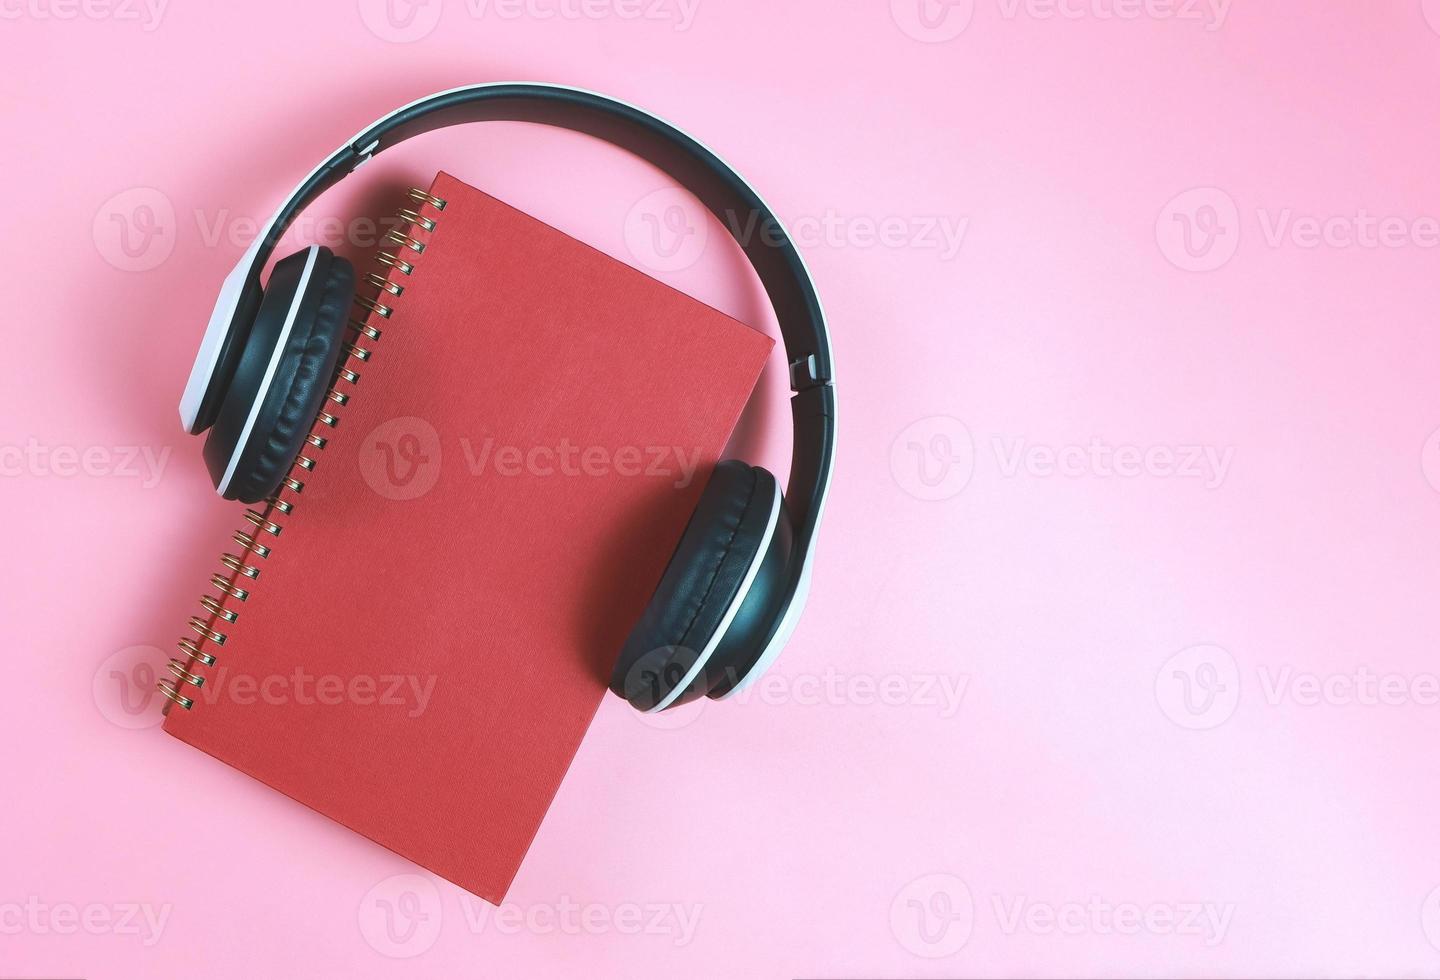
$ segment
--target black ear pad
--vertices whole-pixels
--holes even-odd
[[[204,456],[213,482],[226,498],[253,503],[273,494],[304,444],[334,376],[342,347],[349,307],[354,297],[355,279],[352,264],[321,246],[312,246],[275,264],[237,370],[204,446]]]
[[[645,712],[668,701],[671,707],[734,685],[736,664],[753,662],[783,613],[783,574],[794,540],[776,478],[765,469],[728,459],[716,467],[649,604],[624,645],[611,679],[611,690]],[[743,586],[748,589],[728,625],[724,622]]]

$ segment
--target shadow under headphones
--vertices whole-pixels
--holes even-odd
[[[220,495],[252,503],[274,494],[314,425],[346,344],[347,312],[354,297],[355,273],[349,261],[315,245],[278,262],[263,289],[259,278],[282,235],[304,208],[373,155],[413,136],[458,124],[502,120],[547,124],[604,139],[656,165],[692,193],[731,229],[762,282],[775,311],[789,365],[793,435],[790,479],[784,495],[767,469],[734,459],[718,463],[651,599],[620,653],[610,690],[644,712],[658,711],[705,696],[718,699],[739,693],[769,667],[795,627],[809,591],[814,543],[833,469],[835,410],[830,348],[823,310],[803,261],[778,219],[753,188],[710,149],[672,125],[627,103],[578,89],[538,83],[495,83],[458,88],[418,100],[385,116],[345,143],[298,185],[225,280],[179,406],[183,426],[193,435],[207,430],[203,456]],[[759,218],[758,224],[725,219],[743,215]],[[741,239],[739,228],[760,229]]]

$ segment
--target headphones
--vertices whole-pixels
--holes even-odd
[[[833,470],[836,409],[825,315],[803,260],[779,221],[753,188],[711,150],[673,125],[626,103],[580,89],[537,83],[495,83],[456,88],[413,102],[376,121],[330,155],[289,195],[224,282],[179,406],[182,423],[191,435],[207,430],[203,458],[221,496],[252,503],[273,495],[312,431],[346,345],[347,311],[355,295],[355,272],[349,261],[315,245],[277,262],[264,288],[259,279],[278,242],[299,213],[327,189],[381,151],[411,137],[458,124],[500,120],[541,123],[591,135],[619,146],[663,169],[719,218],[753,213],[760,222],[726,221],[759,276],[776,313],[789,366],[793,436],[790,478],[784,495],[769,471],[739,460],[719,461],[647,607],[620,652],[609,687],[640,711],[655,712],[705,696],[716,699],[736,695],[765,672],[795,628],[809,591],[816,535]],[[759,229],[741,239],[739,227]]]

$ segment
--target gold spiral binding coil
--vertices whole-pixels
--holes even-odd
[[[388,320],[394,310],[390,307],[364,297],[355,297],[354,303],[363,308]]]
[[[414,265],[400,258],[396,254],[383,250],[377,253],[376,260],[381,264],[395,269],[403,274],[408,276],[412,274],[414,270]]]
[[[224,647],[230,635],[216,627],[237,622],[240,614],[228,605],[229,601],[247,602],[251,595],[248,585],[259,579],[261,569],[251,558],[268,559],[273,549],[258,539],[259,532],[278,538],[284,526],[279,519],[291,517],[297,505],[277,492],[266,499],[264,509],[247,509],[243,516],[256,531],[237,530],[231,536],[242,552],[221,554],[222,571],[211,575],[210,584],[220,595],[203,595],[199,602],[207,617],[191,616],[187,626],[199,639],[184,636],[177,642],[181,657],[170,658],[166,667],[177,681],[159,681],[156,689],[173,704],[190,711],[195,702],[180,691],[184,687],[200,689],[206,680],[199,668],[213,667],[218,659],[206,646]],[[406,277],[412,275],[416,266],[399,255],[403,249],[422,254],[427,243],[394,228],[383,239],[401,248],[380,250],[375,257],[378,264]],[[424,190],[412,187],[408,194],[417,207],[401,209],[396,216],[407,230],[417,228],[427,233],[435,231],[438,221],[422,213],[424,206],[442,212],[448,202]],[[327,438],[312,431],[306,435],[304,453],[297,455],[289,473],[281,479],[281,487],[298,496],[306,485],[296,474],[315,470],[317,453],[327,448]],[[375,298],[357,296],[354,303],[368,313],[364,319],[350,318],[349,325],[368,341],[379,341],[382,332],[370,322],[372,317],[389,320],[394,309]],[[365,281],[392,302],[403,295],[406,287],[379,273],[369,273]],[[352,342],[342,347],[345,354],[361,362],[368,362],[373,351]],[[361,375],[342,363],[337,369],[336,379],[355,386]],[[333,387],[326,392],[330,406],[346,406],[352,396]],[[340,421],[337,415],[321,410],[314,424],[334,428]]]
[[[395,230],[391,230],[384,236],[384,240],[410,249],[418,254],[424,252],[426,246],[424,242],[399,232]]]
[[[193,700],[180,694],[178,690],[174,685],[167,681],[160,681],[157,685],[157,689],[167,698],[186,710],[190,710],[194,704]]]
[[[378,340],[381,336],[381,332],[376,328],[364,321],[350,318],[347,323],[370,340]],[[347,373],[342,367],[341,376],[343,377]]]
[[[259,577],[260,571],[257,567],[244,563],[241,557],[226,553],[221,556],[222,563],[228,568],[253,580]]]
[[[186,662],[171,658],[168,662],[167,666],[171,673],[183,682],[197,688],[203,686],[205,678],[186,669]]]
[[[204,650],[194,641],[188,638],[182,637],[178,642],[178,647],[186,656],[186,662],[193,660],[205,666],[211,666],[215,664],[216,658]]]
[[[397,296],[403,295],[404,287],[376,273],[371,273],[367,275],[367,282],[379,289],[392,295]]]
[[[233,540],[243,548],[253,552],[261,558],[268,558],[271,549],[257,540],[253,535],[238,530],[231,535]]]
[[[422,204],[429,204],[438,210],[443,211],[447,205],[446,201],[418,188],[411,188],[409,191],[410,198]]]
[[[220,633],[211,629],[205,620],[192,616],[189,621],[190,628],[204,639],[214,643],[218,646],[223,646],[227,638],[227,634]]]
[[[200,602],[203,608],[214,616],[228,623],[233,624],[238,620],[238,613],[225,607],[222,601],[211,596],[206,595],[201,597]]]
[[[210,579],[212,586],[224,593],[242,602],[247,601],[249,596],[248,590],[238,587],[223,575],[215,572]]]
[[[418,225],[427,232],[433,232],[436,227],[436,222],[431,219],[425,217],[412,209],[404,209],[397,213],[400,218],[410,223]]]
[[[244,515],[245,520],[273,536],[278,537],[282,530],[281,526],[270,520],[265,514],[252,510],[247,510]]]

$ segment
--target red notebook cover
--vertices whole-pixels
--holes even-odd
[[[372,355],[343,362],[360,380],[336,382],[348,404],[326,403],[338,424],[314,426],[327,445],[305,450],[316,466],[291,470],[304,489],[282,488],[279,505],[261,506],[243,528],[271,553],[232,546],[240,568],[219,571],[246,599],[211,588],[223,611],[203,613],[192,627],[226,639],[191,637],[217,662],[188,661],[204,686],[179,685],[193,707],[171,706],[166,731],[495,904],[503,899],[599,704],[621,645],[650,596],[774,344],[769,338],[443,173],[429,191],[446,206],[416,205],[433,230],[413,222],[406,232],[425,247],[388,246],[414,270],[383,269],[402,294],[380,293],[393,315],[366,319],[382,336],[355,340]]]

